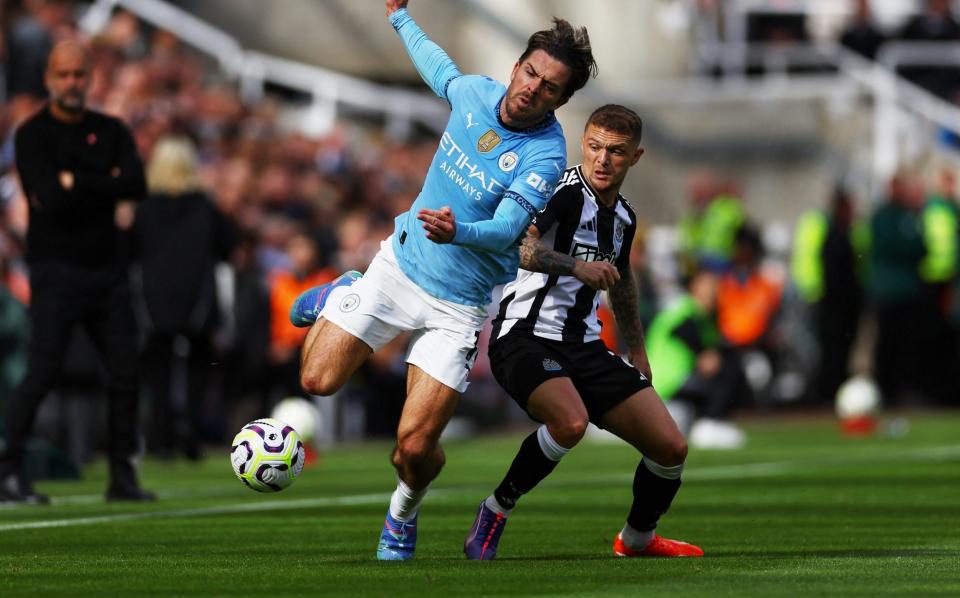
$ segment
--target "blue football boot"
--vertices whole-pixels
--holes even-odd
[[[308,327],[313,325],[316,321],[325,305],[326,301],[332,290],[338,287],[351,285],[363,275],[359,272],[352,270],[344,273],[329,283],[308,289],[298,296],[291,307],[289,317],[292,324],[297,327]]]
[[[407,522],[403,522],[393,519],[388,510],[377,550],[377,560],[400,561],[409,560],[413,558],[416,545],[417,535],[416,525],[419,513],[411,520]]]
[[[500,539],[507,521],[507,517],[488,508],[484,499],[480,504],[475,521],[464,543],[464,552],[468,560],[491,560],[495,558]]]

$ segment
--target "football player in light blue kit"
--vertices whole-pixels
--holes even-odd
[[[442,49],[429,39],[406,12],[407,0],[386,0],[387,14],[423,79],[453,109],[419,196],[410,209],[396,218],[396,227],[362,277],[354,271],[299,296],[291,310],[291,320],[298,326],[312,326],[303,346],[300,383],[313,395],[330,395],[337,391],[372,353],[404,331],[413,331],[406,357],[408,368],[407,392],[392,458],[399,480],[390,502],[377,553],[380,560],[408,560],[414,556],[419,505],[446,460],[438,440],[464,390],[493,286],[515,279],[519,260],[518,241],[525,233],[533,216],[545,206],[566,164],[565,139],[553,111],[567,101],[596,72],[587,32],[557,18],[552,29],[535,33],[511,73],[509,88],[487,77],[463,75]]]

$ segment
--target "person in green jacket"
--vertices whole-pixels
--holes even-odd
[[[718,279],[717,274],[701,268],[688,279],[686,292],[667,305],[653,320],[647,334],[646,346],[651,368],[657,372],[656,389],[668,406],[682,428],[688,427],[690,444],[706,448],[737,448],[745,442],[744,434],[728,421],[732,409],[751,395],[739,360],[735,354],[724,349],[714,318]],[[684,420],[690,418],[690,425],[686,426]]]
[[[888,198],[871,214],[868,290],[877,323],[877,338],[874,350],[873,372],[886,407],[895,406],[908,398],[922,394],[926,375],[943,375],[929,368],[929,336],[935,325],[931,318],[936,305],[922,276],[924,260],[929,253],[925,238],[923,215],[925,199],[923,183],[917,172],[902,168],[891,180]]]
[[[863,287],[861,278],[865,271],[864,264],[869,242],[869,232],[864,224],[855,219],[852,198],[844,188],[838,186],[834,191],[828,210],[815,209],[804,213],[797,223],[791,262],[792,279],[802,301],[810,306],[819,352],[818,364],[813,385],[812,400],[832,405],[840,385],[850,377],[849,362],[863,306]]]
[[[691,175],[689,186],[691,209],[678,223],[678,242],[681,273],[686,276],[692,275],[693,271],[701,267],[719,271],[724,270],[731,264],[737,233],[746,220],[736,183],[729,181],[720,181],[710,172],[698,172]]]
[[[955,178],[951,167],[943,167],[938,175],[934,192],[927,196],[920,215],[925,254],[919,264],[919,274],[924,284],[924,294],[928,302],[927,341],[921,348],[928,374],[921,377],[921,389],[926,397],[941,405],[956,406],[960,379],[956,372],[957,350],[957,327],[952,317],[952,304],[958,272],[958,246],[960,242],[960,228],[958,224],[958,207],[955,201]]]

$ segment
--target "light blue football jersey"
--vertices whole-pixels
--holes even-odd
[[[427,174],[422,190],[409,210],[396,217],[393,247],[400,267],[407,276],[432,296],[465,305],[484,306],[490,302],[492,287],[515,279],[519,264],[518,240],[524,234],[533,216],[546,206],[566,165],[565,141],[561,127],[552,113],[538,125],[522,130],[508,127],[500,120],[499,110],[507,89],[504,85],[487,77],[461,74],[445,54],[423,34],[403,9],[391,15],[391,22],[401,35],[420,73],[438,95],[448,100],[452,111]],[[417,214],[420,209],[438,209],[449,205],[456,218],[457,234],[452,244],[438,244],[428,239]],[[495,219],[494,214],[511,236],[506,243],[487,240],[481,223]],[[502,202],[514,202],[499,210]]]

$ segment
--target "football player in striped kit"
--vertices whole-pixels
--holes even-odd
[[[702,556],[703,550],[690,544],[663,538],[654,532],[660,516],[667,511],[681,483],[681,475],[687,452],[687,443],[654,389],[638,311],[638,295],[628,258],[636,226],[635,212],[618,192],[628,172],[641,156],[642,121],[635,112],[620,105],[605,105],[592,112],[582,138],[583,163],[565,171],[550,202],[537,217],[521,247],[521,268],[515,281],[506,285],[494,327],[489,353],[494,376],[531,418],[543,424],[524,440],[502,483],[480,505],[463,550],[469,559],[494,559],[507,518],[521,496],[534,488],[583,437],[589,421],[616,434],[643,454],[633,481],[633,500],[623,528],[617,535],[612,548],[616,556]],[[607,290],[621,336],[628,347],[630,364],[603,345],[597,313],[600,290]]]

